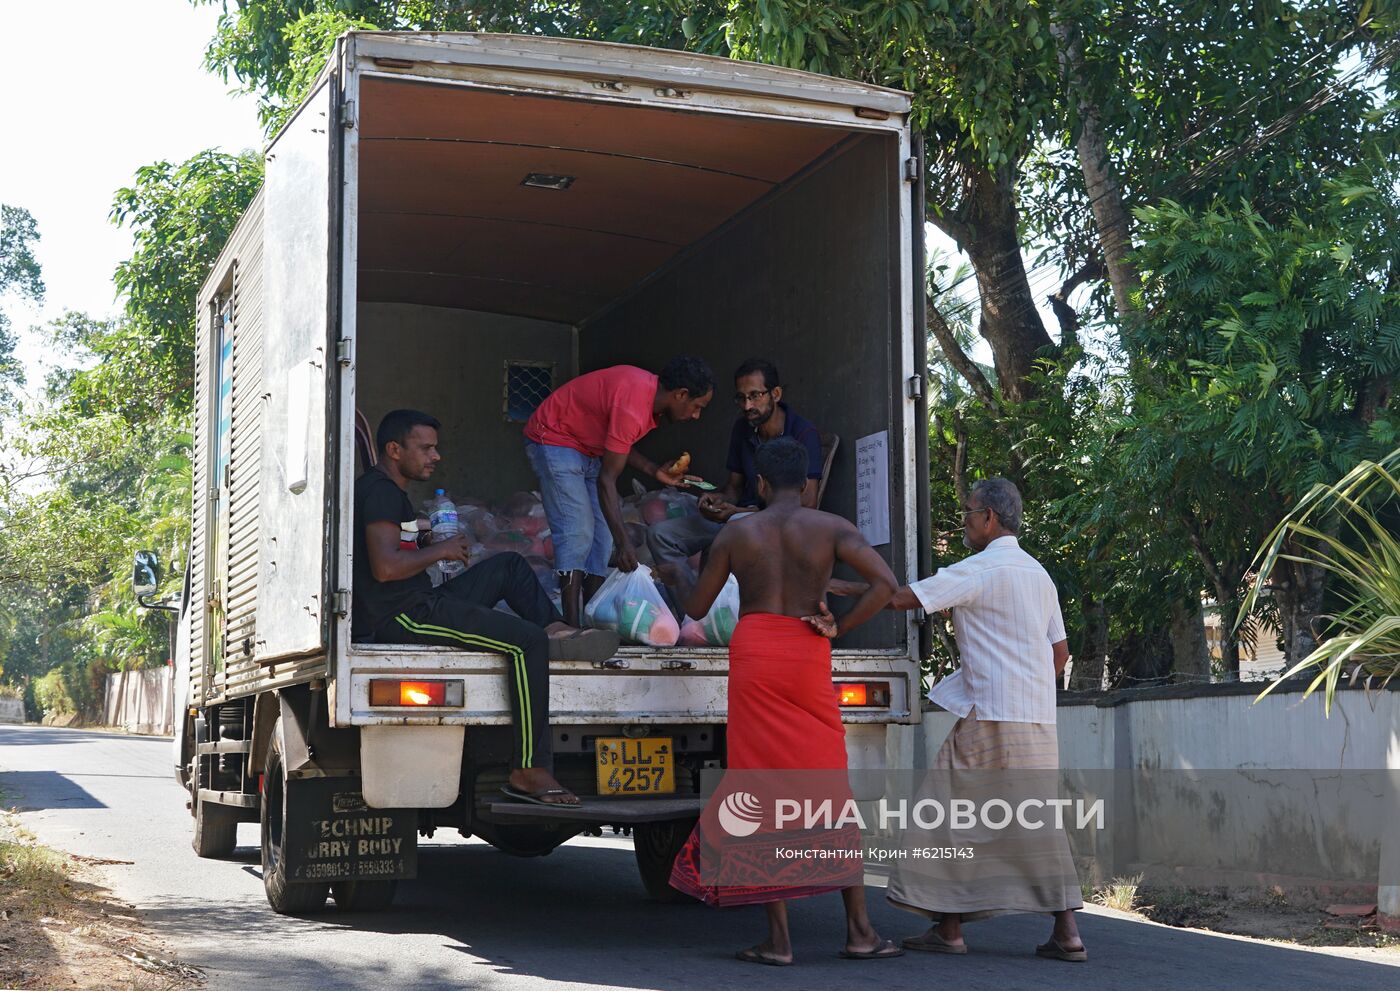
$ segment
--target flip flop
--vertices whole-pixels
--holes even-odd
[[[1087,951],[1083,948],[1075,950],[1067,949],[1055,940],[1051,939],[1047,943],[1036,946],[1036,955],[1040,957],[1071,962],[1087,962]]]
[[[553,802],[543,800],[548,796],[572,794],[566,789],[560,788],[547,789],[537,792],[528,792],[509,785],[500,787],[501,792],[511,799],[526,803],[550,807],[575,808],[580,807],[581,803],[576,796],[574,802]]]
[[[852,960],[872,960],[899,957],[904,955],[904,949],[896,946],[892,940],[884,939],[875,949],[867,951],[857,951],[843,950],[837,955],[841,958]]]
[[[735,956],[737,960],[748,963],[781,967],[790,965],[794,962],[790,960],[785,961],[761,952],[754,948],[749,948],[737,952]]]
[[[905,938],[901,941],[904,948],[917,951],[952,954],[965,954],[969,951],[966,944],[952,944],[944,940],[934,930],[923,935]]]
[[[548,656],[550,660],[605,661],[615,656],[620,645],[620,639],[617,633],[613,631],[597,629],[579,629],[564,637],[548,637]]]

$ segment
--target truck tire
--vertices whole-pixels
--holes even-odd
[[[685,819],[636,824],[633,828],[634,851],[641,879],[650,899],[665,903],[674,903],[688,900],[687,896],[669,884],[672,868],[676,857],[686,842],[699,818]]]
[[[397,882],[393,880],[345,880],[331,883],[330,888],[337,910],[353,912],[369,912],[384,911],[390,908],[396,895]]]
[[[198,796],[198,787],[193,789],[194,828],[192,846],[198,858],[228,858],[235,850],[239,817],[236,809],[202,800]]]
[[[260,823],[263,882],[267,901],[276,913],[293,915],[313,913],[324,909],[328,892],[328,882],[297,882],[289,880],[285,873],[284,839],[286,835],[287,779],[283,757],[284,744],[279,720],[271,732],[265,764],[263,794],[261,806]]]
[[[518,857],[537,857],[549,855],[563,843],[577,833],[578,829],[562,829],[557,826],[544,826],[529,824],[481,824],[476,827],[477,835],[501,852]]]

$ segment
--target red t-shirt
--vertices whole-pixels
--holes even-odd
[[[618,365],[578,376],[551,393],[533,413],[524,430],[524,436],[535,443],[571,448],[594,458],[606,452],[628,454],[635,443],[656,427],[653,408],[659,383],[658,375],[633,366]]]

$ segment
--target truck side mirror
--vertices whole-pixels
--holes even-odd
[[[133,589],[138,600],[142,599],[153,594],[158,590],[160,574],[159,558],[156,552],[143,550],[135,552],[133,570]]]

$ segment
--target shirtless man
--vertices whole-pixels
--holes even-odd
[[[729,707],[727,762],[728,769],[847,769],[844,732],[832,682],[829,641],[871,619],[885,607],[898,586],[889,567],[848,520],[801,505],[808,474],[808,449],[791,437],[781,437],[764,443],[756,455],[759,494],[766,508],[726,524],[712,543],[708,562],[686,604],[686,613],[697,620],[706,615],[732,571],[740,583],[741,617],[730,644]],[[863,884],[841,888],[848,930],[842,956],[851,959],[880,959],[902,955],[903,949],[877,935],[868,917]],[[813,893],[812,888],[775,889],[767,903],[769,939],[737,955],[745,962],[784,966],[793,959],[784,898]],[[868,584],[852,609],[838,620],[828,611],[823,597],[837,560],[854,568]],[[724,905],[724,893],[673,873],[673,885],[713,904]]]

